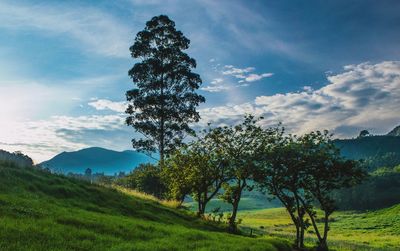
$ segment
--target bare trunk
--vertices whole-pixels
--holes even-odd
[[[235,195],[235,196],[234,200],[232,204],[233,208],[232,209],[232,213],[231,217],[229,221],[229,231],[233,233],[237,232],[237,227],[236,220],[238,208],[239,203],[241,198],[241,194],[243,189],[246,185],[245,181],[241,186],[239,182],[239,189]]]
[[[303,218],[305,213],[304,212],[302,208],[299,200],[299,196],[295,193],[294,193],[296,201],[297,212],[298,218],[298,225],[300,232],[298,235],[297,248],[302,249],[304,248],[304,236],[305,226]]]
[[[320,251],[327,251],[328,249],[327,241],[327,237],[329,229],[329,214],[325,212],[324,219],[324,234],[322,238],[319,242],[319,244],[317,250]]]
[[[164,80],[163,78],[164,76],[162,72],[161,77],[161,84],[160,97],[161,109],[160,128],[160,138],[159,147],[160,161],[160,165],[162,169],[164,166],[164,161],[165,155],[164,157],[165,145],[165,127],[164,108],[165,110],[164,104],[165,100],[164,99]]]
[[[241,199],[237,200],[235,199],[234,203],[231,205],[233,206],[232,210],[232,214],[229,220],[229,230],[232,234],[233,233],[237,232],[237,226],[235,221],[236,221],[237,212],[238,208],[239,200]]]

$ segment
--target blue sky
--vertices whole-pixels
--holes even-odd
[[[384,133],[400,123],[398,109],[400,101],[400,1],[395,1],[199,1],[169,0],[71,1],[4,1],[0,2],[0,129],[0,148],[13,151],[20,150],[32,156],[37,161],[42,161],[62,151],[69,151],[90,146],[100,146],[119,150],[130,149],[130,138],[135,136],[134,131],[124,125],[125,92],[134,86],[126,73],[135,62],[130,56],[128,50],[137,32],[144,28],[145,22],[155,15],[166,14],[176,22],[176,26],[192,41],[188,53],[198,61],[197,71],[204,81],[200,92],[208,101],[199,108],[202,118],[199,127],[211,122],[216,125],[236,123],[246,112],[266,116],[265,126],[282,122],[291,131],[298,134],[317,129],[330,129],[339,137],[353,137],[362,129],[367,129],[376,134]]]

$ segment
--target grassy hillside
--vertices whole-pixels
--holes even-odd
[[[400,154],[400,137],[392,136],[369,136],[365,137],[350,139],[340,139],[334,141],[335,145],[341,150],[341,154],[346,157],[352,159],[364,159],[369,157],[373,157],[378,155],[382,155],[386,153],[393,153]]]
[[[166,207],[156,202],[135,197],[115,190],[60,176],[54,175],[30,168],[19,168],[0,164],[0,250],[4,251],[25,250],[288,250],[288,244],[280,239],[262,238],[252,238],[227,234],[221,229],[199,220],[187,213]]]
[[[331,228],[328,239],[331,246],[338,250],[399,250],[400,244],[400,204],[392,207],[375,211],[365,212],[337,212],[332,215],[333,220],[330,224]],[[276,236],[287,237],[294,239],[295,231],[286,211],[282,208],[269,209],[250,211],[241,211],[239,217],[243,219],[242,227],[248,232],[250,227],[257,232]],[[309,245],[316,242],[313,234],[307,233],[306,238]],[[309,227],[309,232],[313,229]]]

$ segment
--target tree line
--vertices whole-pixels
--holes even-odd
[[[320,250],[327,250],[327,239],[329,228],[329,218],[336,208],[332,191],[359,183],[366,175],[359,162],[342,158],[329,133],[317,131],[300,136],[287,134],[281,125],[266,128],[261,126],[263,118],[247,115],[236,125],[209,127],[197,133],[189,126],[201,118],[195,107],[206,101],[204,97],[196,93],[202,81],[199,75],[192,71],[196,66],[196,61],[183,51],[189,48],[190,41],[180,31],[176,30],[174,22],[164,15],[159,15],[147,22],[144,30],[138,33],[130,49],[132,58],[139,60],[128,73],[136,86],[126,93],[128,103],[126,123],[134,128],[143,137],[135,137],[131,142],[135,149],[151,155],[158,153],[158,165],[142,165],[121,181],[122,184],[144,191],[148,191],[159,197],[178,200],[182,203],[188,195],[197,202],[197,213],[200,217],[204,216],[207,205],[212,199],[217,197],[230,204],[232,209],[228,219],[228,227],[231,232],[237,232],[237,213],[243,192],[255,189],[278,199],[287,210],[296,229],[295,248],[304,248],[304,232],[311,226],[314,230]],[[316,207],[321,208],[322,216],[317,214]],[[316,222],[323,221],[322,227]]]

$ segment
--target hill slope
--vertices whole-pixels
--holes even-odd
[[[154,162],[153,160],[144,154],[129,150],[121,152],[106,149],[97,147],[92,147],[73,152],[64,152],[57,155],[51,159],[40,164],[41,166],[50,168],[52,170],[59,172],[66,173],[70,172],[77,173],[83,173],[87,168],[91,168],[93,173],[99,172],[99,173],[103,172],[108,175],[112,175],[121,171],[127,173],[142,163]]]
[[[400,125],[396,127],[386,135],[390,136],[400,136]]]
[[[335,140],[334,142],[337,147],[341,149],[342,155],[348,158],[353,159],[364,159],[369,157],[373,157],[387,153],[395,153],[400,155],[400,137],[390,136],[369,136],[365,137],[352,139],[345,139]]]
[[[155,202],[141,199],[110,189],[65,177],[55,175],[31,168],[21,168],[0,164],[0,250],[4,251],[25,250],[289,250],[286,242],[275,239],[252,238],[227,234],[221,229],[201,221],[187,213],[165,207]]]

